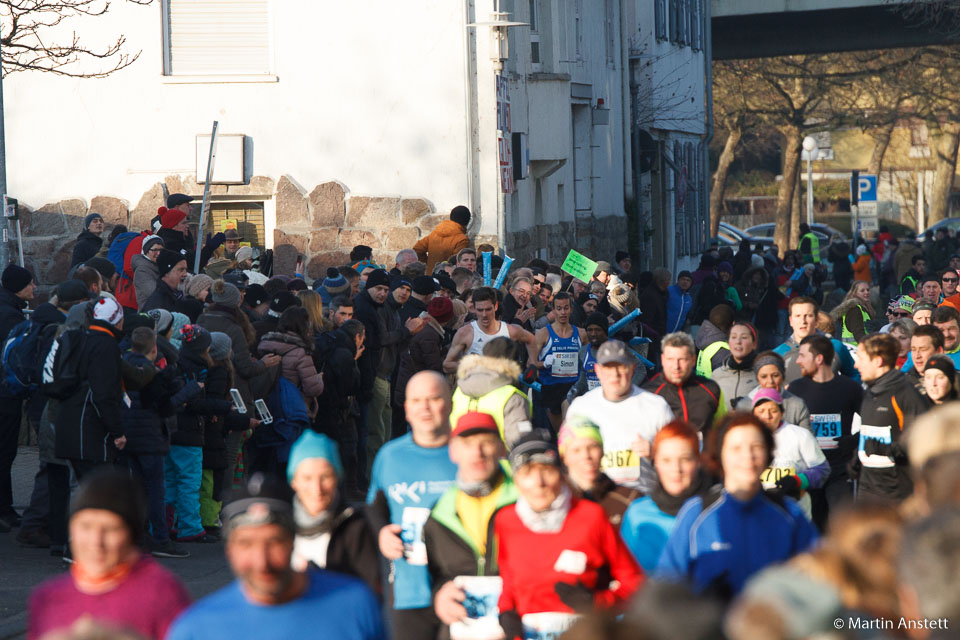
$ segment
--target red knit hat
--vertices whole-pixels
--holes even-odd
[[[452,437],[462,436],[485,432],[499,435],[499,430],[496,422],[493,416],[487,413],[473,411],[465,413],[458,419],[455,427],[451,434]]]
[[[183,220],[186,218],[186,214],[178,209],[170,209],[161,207],[159,213],[160,213],[161,225],[163,228],[172,229]]]

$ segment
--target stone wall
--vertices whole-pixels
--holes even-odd
[[[322,276],[326,268],[347,264],[351,247],[360,244],[371,246],[376,262],[392,266],[398,250],[412,247],[419,238],[433,230],[448,214],[438,213],[430,202],[422,198],[372,197],[351,194],[343,184],[333,181],[318,184],[308,190],[297,183],[294,178],[284,175],[277,180],[256,175],[245,185],[213,185],[210,192],[215,196],[249,197],[253,200],[274,200],[276,209],[276,227],[274,233],[274,274],[293,274],[299,254],[306,256],[306,277],[311,280]],[[74,243],[88,212],[100,212],[107,225],[105,236],[115,224],[125,224],[132,230],[145,230],[170,193],[183,193],[200,198],[204,189],[190,176],[167,176],[144,193],[132,209],[126,201],[107,196],[96,196],[88,203],[77,198],[46,204],[34,210],[21,204],[24,262],[44,289],[66,279]],[[601,218],[582,217],[573,222],[545,225],[509,233],[509,253],[521,263],[535,257],[540,248],[547,248],[547,261],[561,263],[571,247],[596,260],[612,260],[615,250],[626,248],[626,218],[621,215]],[[497,244],[496,237],[475,237],[475,243]]]
[[[334,181],[318,184],[308,191],[287,175],[277,180],[255,175],[246,185],[213,185],[210,192],[214,196],[247,196],[255,200],[275,200],[276,226],[274,233],[274,273],[292,275],[299,254],[307,256],[306,274],[310,279],[322,276],[326,267],[346,265],[351,247],[364,243],[373,248],[375,261],[392,266],[397,251],[412,246],[422,235],[427,234],[449,214],[437,213],[431,203],[423,198],[371,197],[350,194],[346,186]],[[183,193],[200,198],[204,189],[192,177],[168,176],[144,193],[132,209],[127,202],[113,197],[97,196],[88,203],[77,198],[46,204],[34,210],[24,204],[20,206],[25,263],[41,286],[46,287],[62,282],[66,277],[77,234],[81,231],[83,218],[90,212],[100,212],[106,223],[105,237],[116,224],[125,224],[132,230],[145,230],[170,193]]]
[[[548,249],[543,259],[560,265],[572,248],[594,260],[604,260],[612,262],[616,251],[627,249],[627,220],[625,216],[610,216],[601,218],[578,218],[577,222],[563,222],[552,225],[542,225],[508,234],[509,254],[521,264],[537,256],[540,248]]]

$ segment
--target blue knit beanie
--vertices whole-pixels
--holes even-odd
[[[93,212],[85,216],[83,222],[83,228],[88,229],[91,223],[96,219],[103,221],[102,217],[99,213]]]
[[[298,466],[304,461],[311,458],[321,458],[327,460],[334,469],[339,479],[343,477],[343,469],[337,444],[327,436],[307,429],[293,445],[290,451],[287,472],[288,481],[292,481]]]
[[[347,293],[349,289],[349,284],[345,277],[335,268],[327,268],[326,277],[322,280],[321,284],[331,296]]]

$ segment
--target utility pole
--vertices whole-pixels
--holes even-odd
[[[0,199],[7,195],[5,143],[4,112],[3,107],[2,66],[0,66]],[[3,214],[0,229],[0,270],[5,269],[10,262],[9,243],[9,221]],[[2,60],[2,55],[0,55],[0,60]]]

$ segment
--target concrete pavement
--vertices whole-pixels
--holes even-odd
[[[50,557],[48,549],[29,549],[18,546],[15,540],[18,529],[0,536],[0,640],[25,637],[27,621],[27,601],[32,588],[47,579],[64,573],[66,566],[60,558]],[[195,599],[213,591],[229,583],[232,577],[223,554],[223,544],[185,544],[192,557],[185,559],[158,559],[162,564],[179,576]],[[21,512],[28,506],[34,475],[38,467],[38,452],[36,447],[20,447],[13,468],[13,496],[15,509]]]

